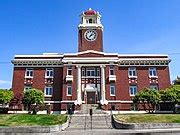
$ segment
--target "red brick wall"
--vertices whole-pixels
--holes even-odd
[[[169,67],[158,67],[157,73],[158,75],[159,89],[164,89],[170,86],[170,78],[169,71]]]
[[[44,68],[33,68],[34,70],[33,79],[33,83],[32,88],[35,88],[43,91],[44,93],[45,81],[45,73],[46,69]]]
[[[26,69],[24,68],[22,68],[14,67],[13,76],[12,87],[14,94],[21,93],[23,93],[24,89],[24,81],[25,73]]]
[[[129,87],[131,84],[129,83],[128,72],[128,68],[130,67],[119,67],[115,66],[114,68],[116,77],[115,86],[116,84],[116,96],[110,96],[110,85],[108,77],[109,77],[109,66],[106,66],[106,99],[109,100],[131,100],[132,97],[130,97],[129,91]],[[142,90],[143,88],[148,87],[150,86],[149,75],[149,67],[136,67],[137,73],[137,83],[133,83],[137,85],[138,91]],[[155,67],[157,68],[158,80],[158,85],[160,89],[163,89],[169,87],[170,85],[169,68],[167,67]]]
[[[143,88],[148,87],[150,86],[149,79],[149,69],[148,71],[149,67],[136,67],[137,73],[137,82],[138,84],[137,85],[138,91],[142,90]]]
[[[63,98],[62,96],[62,100],[76,100],[77,98],[77,91],[76,93],[77,89],[77,70],[76,66],[73,66],[72,69],[73,74],[72,72],[73,76],[73,82],[66,82],[67,68],[67,66],[64,66],[63,71],[63,88],[62,92],[63,90],[62,94]],[[68,83],[71,84],[72,84],[72,96],[67,96],[67,87]]]
[[[78,40],[79,38],[78,46],[78,50],[79,52],[88,50],[101,51],[102,53],[103,49],[103,33],[101,29],[96,29],[97,35],[97,37],[95,41],[90,41],[92,42],[87,41],[84,37],[84,34],[87,29],[81,29],[83,30],[79,30]]]
[[[54,101],[58,101],[62,100],[62,93],[63,79],[63,68],[54,68],[54,73],[53,88],[53,95],[52,100]]]

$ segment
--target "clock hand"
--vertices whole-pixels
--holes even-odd
[[[92,32],[91,35],[88,37],[92,37],[93,36]]]

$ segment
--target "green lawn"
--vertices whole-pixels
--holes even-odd
[[[26,126],[41,125],[45,126],[50,125],[62,124],[66,122],[67,118],[67,115],[63,115],[57,114],[49,115],[41,114],[37,115],[27,114],[1,114],[0,117],[0,126]]]
[[[116,118],[121,121],[129,123],[180,123],[180,114],[119,114],[114,116],[116,117]]]

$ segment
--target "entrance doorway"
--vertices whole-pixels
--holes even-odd
[[[87,104],[96,104],[96,93],[94,92],[87,92]]]

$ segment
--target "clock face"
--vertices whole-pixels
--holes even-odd
[[[96,31],[92,30],[87,30],[84,34],[85,39],[88,41],[92,41],[96,40],[97,36],[97,35]]]

